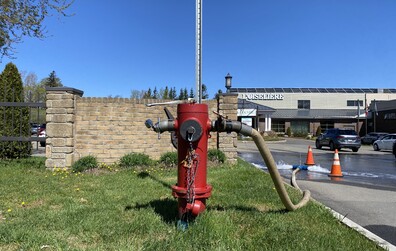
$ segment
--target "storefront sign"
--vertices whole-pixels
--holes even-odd
[[[241,118],[241,122],[244,124],[248,125],[248,126],[252,127],[253,122],[252,124],[252,118]]]
[[[242,98],[248,100],[282,100],[284,99],[284,95],[279,93],[244,93],[243,95],[242,93]]]
[[[238,109],[237,114],[237,116],[256,116],[256,109]]]

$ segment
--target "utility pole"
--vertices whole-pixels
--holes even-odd
[[[378,114],[377,109],[376,101],[374,98],[374,114],[373,112],[374,118],[374,132],[376,132],[377,131],[376,126],[376,122],[377,112]]]
[[[202,103],[202,58],[201,60],[202,52],[202,33],[201,29],[202,25],[202,1],[200,0],[196,0],[196,98],[198,103]]]
[[[359,131],[360,117],[360,101],[358,98],[357,103],[358,103],[357,114],[357,132],[359,136],[360,129]]]
[[[369,133],[368,132],[368,108],[367,99],[367,95],[365,92],[365,134]]]

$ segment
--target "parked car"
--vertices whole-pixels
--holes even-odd
[[[31,132],[32,136],[33,134],[37,134],[39,129],[40,125],[36,123],[32,123],[30,124]]]
[[[370,132],[361,138],[361,143],[364,144],[373,144],[375,140],[376,140],[388,134],[389,133],[379,132]]]
[[[361,140],[356,131],[349,129],[343,129],[336,128],[332,129],[328,129],[317,138],[315,143],[316,149],[320,149],[324,146],[328,146],[332,150],[346,148],[352,149],[353,152],[357,152],[361,146]]]
[[[375,151],[386,150],[392,150],[394,142],[396,141],[396,134],[389,134],[377,140],[373,143],[373,148]]]
[[[46,129],[46,124],[44,123],[45,124],[41,124],[38,129],[38,133],[39,133],[44,130]]]
[[[46,135],[46,124],[44,124],[40,126],[39,130],[38,137],[44,137],[45,139]],[[46,146],[46,142],[44,141],[40,141],[40,146],[44,147]]]

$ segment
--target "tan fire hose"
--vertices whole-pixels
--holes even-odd
[[[282,179],[279,173],[275,162],[270,151],[266,145],[264,139],[258,131],[251,127],[238,121],[229,120],[221,115],[215,112],[218,116],[218,119],[216,121],[212,121],[212,131],[225,132],[236,132],[241,134],[245,136],[250,136],[255,143],[262,157],[266,164],[271,177],[274,183],[277,192],[287,210],[292,211],[304,206],[310,199],[310,190],[302,191],[303,197],[298,204],[294,205],[289,196],[287,192]],[[295,173],[293,173],[294,177],[294,184],[295,182]],[[301,191],[298,186],[295,187]],[[293,184],[293,178],[292,181]]]
[[[286,190],[282,179],[279,173],[275,162],[268,148],[265,143],[264,139],[258,131],[252,128],[251,134],[245,136],[251,136],[256,145],[260,152],[262,157],[266,164],[271,177],[275,185],[276,190],[281,199],[282,202],[289,211],[293,211],[305,205],[309,201],[310,197],[310,190],[303,191],[303,198],[298,204],[294,205],[291,200]]]

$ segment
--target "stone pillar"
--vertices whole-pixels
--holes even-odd
[[[63,87],[46,87],[46,119],[47,123],[46,128],[46,162],[45,164],[47,168],[62,167],[70,167],[73,163],[74,159],[75,131],[74,125],[76,109],[76,98],[82,97],[83,93],[84,92],[73,88]]]
[[[218,102],[218,113],[229,119],[237,121],[238,99],[238,93],[225,93],[219,95]],[[229,134],[223,132],[218,134],[218,149],[225,153],[228,163],[236,163],[237,159],[237,133],[233,132]]]

